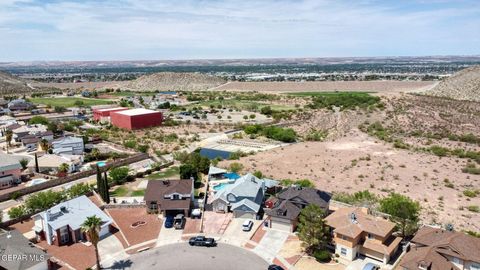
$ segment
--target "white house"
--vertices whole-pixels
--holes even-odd
[[[80,155],[84,153],[84,143],[83,138],[77,137],[66,137],[56,140],[52,141],[52,149],[54,154],[61,154]]]

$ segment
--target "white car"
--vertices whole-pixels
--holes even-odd
[[[242,230],[247,232],[251,230],[253,226],[253,221],[249,219],[248,219],[244,221],[242,225]]]

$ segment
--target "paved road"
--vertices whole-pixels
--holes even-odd
[[[110,265],[102,263],[105,269],[143,269],[182,270],[196,270],[200,269],[217,270],[222,270],[226,269],[233,270],[264,270],[268,268],[268,263],[250,251],[237,247],[229,245],[220,244],[216,247],[211,248],[201,247],[191,247],[186,243],[182,243],[163,246],[158,248],[133,255],[126,259],[115,262]]]

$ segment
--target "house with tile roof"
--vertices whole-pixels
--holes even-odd
[[[32,217],[34,221],[34,225],[33,229],[36,234],[38,240],[46,240],[49,245],[53,245],[60,246],[78,242],[84,240],[88,241],[87,236],[84,232],[81,231],[81,227],[87,217],[96,216],[102,220],[102,224],[99,232],[99,236],[102,237],[106,235],[110,232],[110,226],[113,222],[111,218],[107,215],[89,199],[84,194],[82,196],[63,202],[47,210],[34,215]]]
[[[45,251],[29,241],[26,237],[16,230],[8,231],[0,230],[0,252],[1,256],[0,263],[0,269],[31,270],[45,270],[50,269],[50,257]]]
[[[419,230],[411,241],[410,249],[402,259],[399,264],[401,269],[410,270],[415,270],[419,269],[428,270],[480,270],[480,239],[460,232],[448,231],[438,228],[425,226],[419,229]]]
[[[324,210],[325,214],[328,212],[329,204],[332,194],[313,188],[304,188],[296,186],[292,186],[283,190],[274,198],[266,203],[266,206],[272,206],[264,211],[268,215],[269,225],[272,228],[285,231],[292,232],[296,229],[298,222],[298,218],[302,209],[311,204],[315,204]]]
[[[402,238],[393,235],[395,228],[395,224],[383,218],[370,215],[367,208],[345,207],[347,208],[340,208],[325,218],[325,222],[331,229],[333,238],[332,243],[335,247],[335,251],[340,257],[351,261],[361,255],[375,259],[387,264],[398,249]]]
[[[2,189],[10,187],[14,184],[19,182],[21,177],[21,173],[22,167],[18,159],[11,155],[0,152],[0,189]]]
[[[233,212],[233,216],[236,218],[247,218],[256,219],[262,208],[265,192],[265,182],[250,174],[247,174],[235,180],[234,184],[228,184],[222,189],[216,192],[211,203],[214,211],[219,212]]]
[[[148,213],[160,213],[165,216],[170,215],[174,216],[179,213],[189,216],[194,198],[194,181],[190,179],[186,179],[184,180],[149,180],[147,186],[144,197],[146,204]]]

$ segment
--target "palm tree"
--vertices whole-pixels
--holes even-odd
[[[82,232],[86,233],[90,242],[91,242],[94,247],[95,251],[96,259],[96,263],[97,269],[101,269],[100,263],[100,259],[98,250],[99,234],[100,228],[102,221],[99,217],[98,217],[94,215],[93,216],[87,217],[87,218],[81,226],[81,228]]]
[[[69,165],[67,163],[64,163],[60,164],[60,165],[58,169],[58,171],[64,173],[68,172],[69,168]]]
[[[42,139],[39,144],[42,150],[44,150],[46,152],[49,150],[50,146],[49,142],[46,139]]]
[[[8,147],[12,146],[11,145],[11,141],[13,136],[13,134],[12,130],[6,130],[5,134],[7,145],[7,153],[8,151]]]

